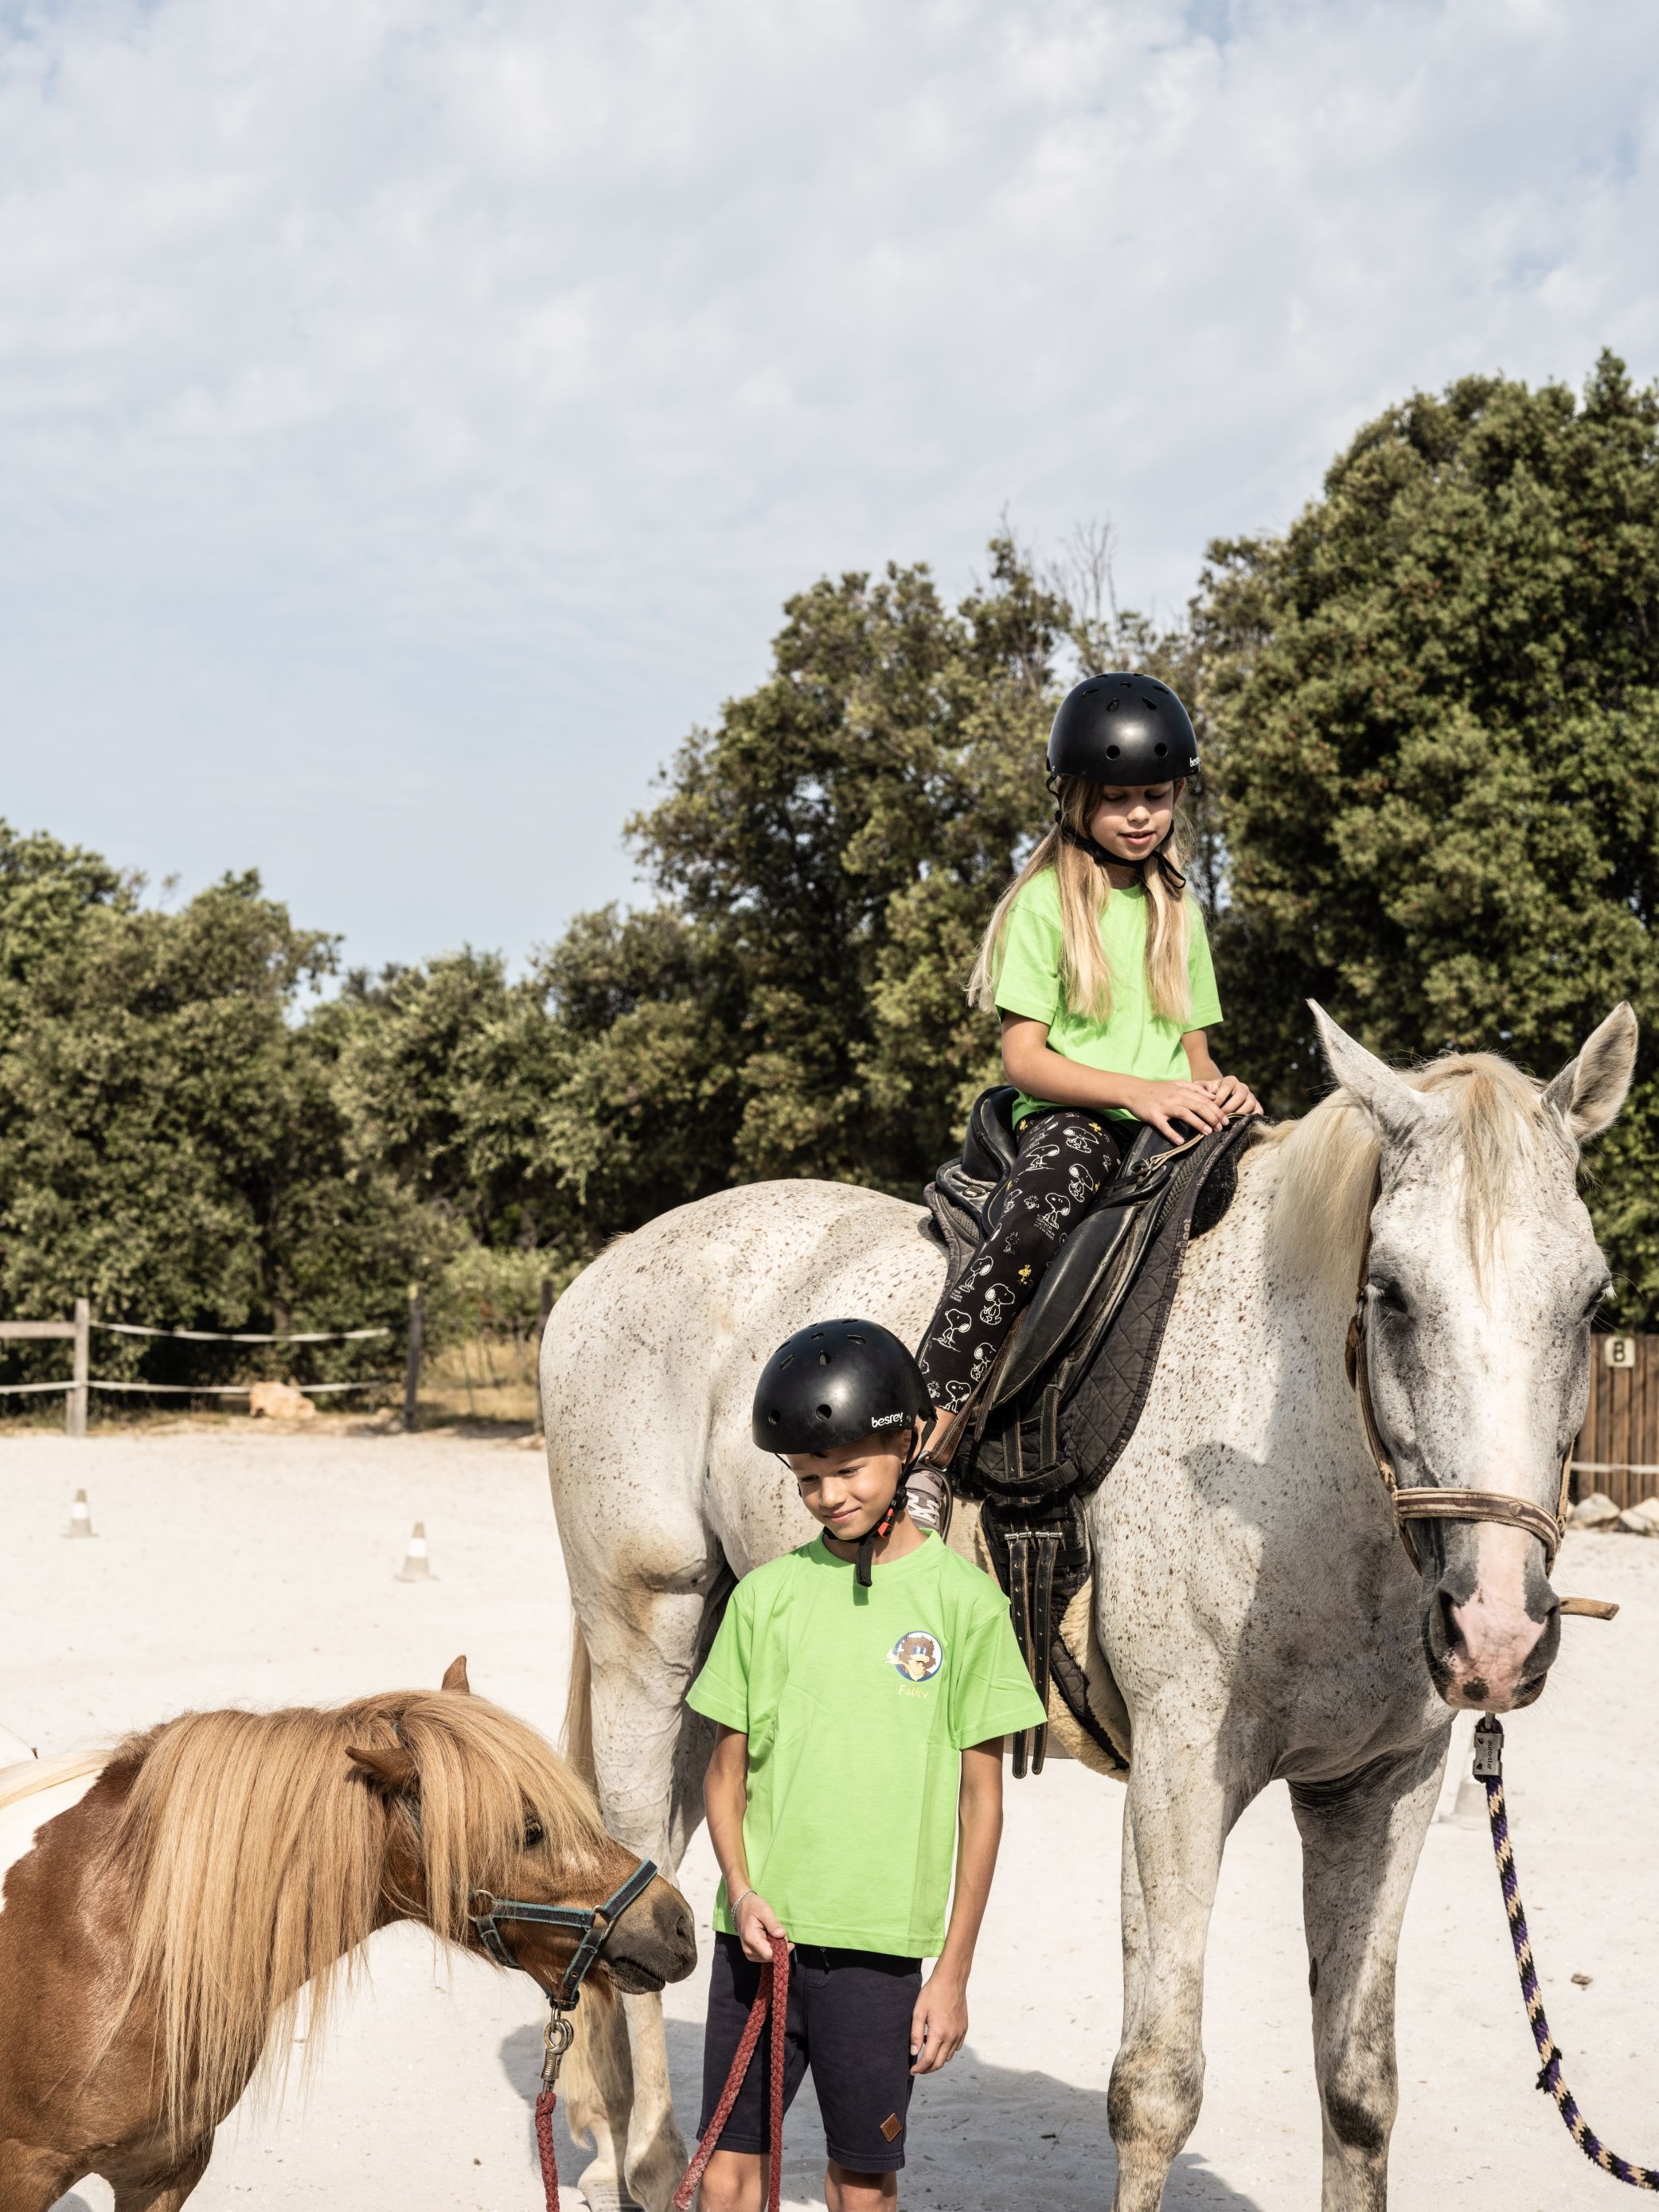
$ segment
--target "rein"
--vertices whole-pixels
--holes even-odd
[[[615,1923],[659,1875],[656,1863],[647,1857],[602,1903],[592,1908],[557,1907],[532,1901],[499,1898],[487,1891],[475,1891],[469,1901],[468,1917],[483,1949],[501,1966],[514,1970],[520,1966],[500,1929],[503,1920],[579,1930],[580,1940],[557,1988],[549,1993],[550,2017],[544,2029],[541,2083],[535,2106],[535,2130],[548,2212],[559,2212],[559,2184],[552,2125],[559,2069],[574,2040],[574,2028],[569,2016]]]
[[[1360,1261],[1354,1309],[1348,1324],[1345,1349],[1346,1376],[1357,1398],[1364,1438],[1375,1468],[1390,1498],[1397,1532],[1414,1569],[1420,1573],[1422,1563],[1412,1534],[1412,1522],[1431,1520],[1485,1521],[1517,1528],[1538,1538],[1545,1548],[1547,1575],[1553,1567],[1564,1535],[1572,1461],[1571,1449],[1564,1460],[1555,1512],[1552,1513],[1529,1500],[1492,1491],[1432,1486],[1401,1486],[1376,1422],[1370,1387],[1367,1334],[1369,1264],[1371,1244],[1370,1216],[1381,1194],[1380,1170],[1374,1180]],[[1559,1601],[1560,1613],[1611,1620],[1619,1608],[1607,1601],[1568,1597]]]

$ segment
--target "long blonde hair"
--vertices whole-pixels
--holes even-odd
[[[1112,891],[1106,871],[1088,853],[1064,839],[1062,826],[1084,837],[1103,788],[1080,778],[1060,776],[1055,787],[1060,820],[1046,833],[997,903],[966,986],[969,1001],[983,1012],[994,1012],[1004,941],[1014,903],[1027,884],[1047,869],[1055,872],[1061,928],[1061,983],[1069,1007],[1103,1021],[1111,1012],[1112,981],[1099,927]],[[1170,831],[1156,852],[1141,863],[1140,877],[1149,903],[1146,945],[1146,970],[1149,996],[1155,1012],[1185,1030],[1190,1025],[1191,1000],[1188,958],[1192,914],[1187,894],[1169,879],[1184,871],[1190,837],[1186,821],[1178,808]]]

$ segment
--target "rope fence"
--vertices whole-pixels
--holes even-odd
[[[131,1338],[216,1344],[313,1346],[332,1343],[357,1343],[391,1338],[394,1332],[385,1325],[339,1330],[221,1331],[161,1328],[92,1318],[88,1298],[76,1298],[73,1320],[66,1322],[0,1321],[0,1341],[63,1340],[73,1345],[73,1372],[67,1379],[0,1383],[0,1397],[62,1393],[66,1398],[66,1431],[72,1437],[85,1437],[89,1393],[95,1391],[125,1395],[227,1398],[249,1397],[258,1383],[169,1382],[91,1376],[88,1340],[94,1329]],[[420,1354],[420,1297],[417,1286],[410,1285],[410,1358],[404,1376],[378,1376],[343,1381],[311,1382],[302,1386],[307,1396],[404,1386],[406,1420],[410,1426]]]

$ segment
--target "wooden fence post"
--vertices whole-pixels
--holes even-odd
[[[418,1389],[422,1344],[422,1303],[421,1285],[413,1284],[409,1286],[408,1340],[404,1392],[403,1425],[405,1431],[413,1431],[416,1425]]]
[[[544,1277],[541,1282],[538,1320],[533,1349],[538,1432],[545,1435],[545,1416],[542,1401],[539,1370],[541,1348],[546,1326],[555,1302],[553,1278]]]
[[[66,1434],[72,1438],[85,1438],[88,1417],[89,1363],[89,1300],[83,1297],[75,1299],[72,1384],[66,1396]]]

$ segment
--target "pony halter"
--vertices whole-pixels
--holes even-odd
[[[516,1922],[580,1930],[580,1942],[557,1990],[550,1993],[549,2001],[556,2016],[575,2006],[583,1984],[598,1960],[614,1924],[658,1875],[659,1869],[652,1859],[643,1858],[631,1875],[600,1904],[592,1908],[559,1907],[531,1901],[499,1898],[487,1891],[476,1891],[469,1901],[468,1917],[485,1952],[502,1966],[513,1970],[520,1966],[501,1931],[501,1921]]]

